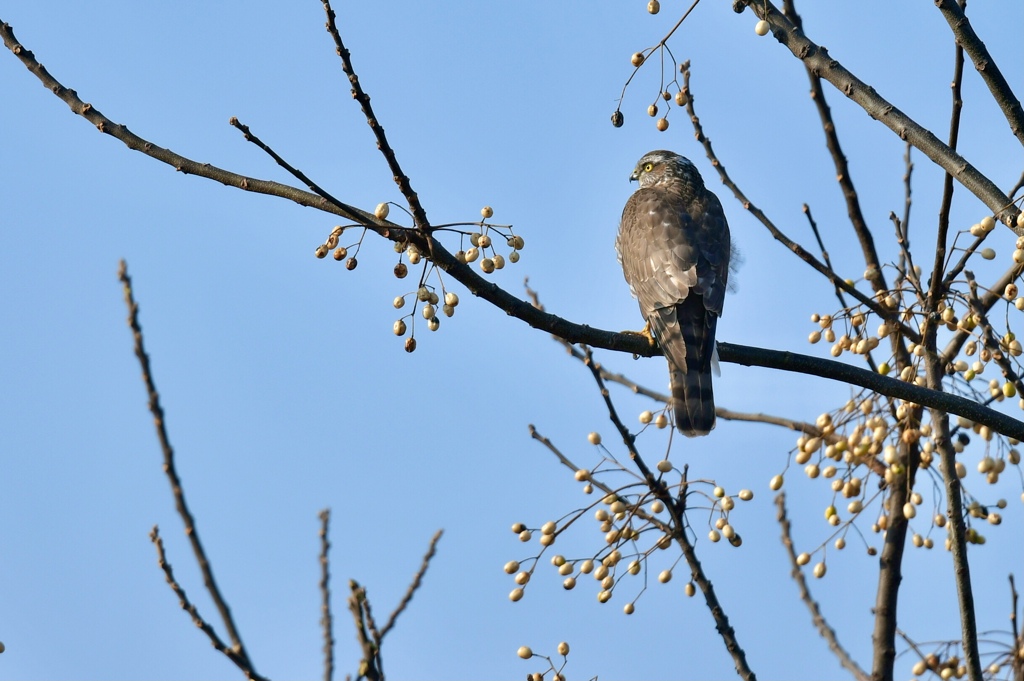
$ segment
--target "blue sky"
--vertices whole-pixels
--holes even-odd
[[[344,604],[346,579],[364,583],[379,617],[397,603],[435,530],[446,529],[423,587],[385,644],[385,670],[393,679],[519,678],[537,666],[514,655],[521,644],[552,655],[559,640],[571,643],[569,678],[722,678],[733,668],[703,604],[682,594],[684,580],[649,585],[631,617],[622,614],[625,595],[599,605],[594,582],[565,593],[555,569],[543,564],[518,604],[501,565],[536,554],[508,530],[514,521],[537,527],[589,502],[570,475],[527,434],[531,422],[582,466],[597,463],[587,432],[612,433],[590,375],[547,337],[453,286],[463,303],[435,334],[421,327],[414,355],[392,333],[392,299],[414,285],[394,278],[392,246],[368,236],[354,272],[312,254],[337,222],[323,213],[174,172],[90,128],[5,51],[1,59],[3,161],[0,165],[0,517],[4,522],[0,555],[0,679],[211,679],[237,674],[178,610],[146,534],[158,523],[179,581],[212,621],[164,476],[116,277],[118,259],[127,259],[180,473],[216,574],[259,671],[275,679],[320,675],[317,511],[332,507],[336,662],[344,674],[359,660]],[[686,6],[666,0],[655,17],[640,3],[422,3],[339,3],[339,24],[365,89],[433,223],[476,220],[484,204],[526,239],[522,260],[493,279],[517,295],[526,276],[550,311],[577,322],[613,330],[642,326],[611,247],[634,162],[649,149],[671,148],[690,157],[721,197],[745,261],[719,327],[719,340],[826,355],[827,348],[807,345],[811,313],[833,313],[837,302],[827,285],[768,236],[719,183],[679,108],[663,134],[643,112],[659,89],[655,70],[641,71],[626,93],[623,129],[609,125],[633,53],[659,41]],[[111,118],[162,147],[248,175],[291,183],[287,175],[227,123],[232,115],[337,197],[363,208],[402,199],[343,78],[319,2],[79,3],[39,0],[4,5],[0,15],[55,77]],[[801,67],[775,40],[754,35],[755,17],[704,0],[669,43],[678,59],[691,59],[698,114],[735,182],[793,238],[811,245],[801,205],[810,204],[838,270],[858,279],[863,270]],[[743,548],[700,541],[697,549],[760,678],[838,678],[845,675],[814,632],[788,575],[767,480],[785,468],[795,435],[771,426],[722,422],[708,439],[675,442],[672,456],[690,463],[692,477],[757,494],[733,515]],[[953,52],[950,31],[933,5],[835,2],[801,5],[807,34],[917,121],[946,137]],[[897,258],[887,215],[903,208],[904,144],[839,94],[826,89],[855,182],[886,262]],[[808,420],[850,398],[848,386],[727,364],[715,386],[720,406]],[[1020,480],[1016,471],[992,490],[973,475],[966,484],[983,499],[1009,498],[1004,521],[972,555],[981,630],[1007,628],[1007,573],[1021,565]],[[829,574],[811,587],[843,642],[863,666],[870,666],[870,631],[877,565],[852,539],[846,552],[829,551]],[[900,626],[919,641],[958,637],[950,558],[945,551],[908,550]],[[968,64],[961,145],[964,155],[1006,189],[1021,175],[1023,153]],[[1024,88],[1022,43],[998,38],[1024,21],[1020,2],[1000,0],[968,8],[977,28],[1018,93]],[[786,483],[797,546],[810,551],[830,536],[821,513],[832,493],[793,470]],[[927,254],[938,208],[941,174],[915,153],[912,235]],[[664,361],[600,353],[600,361],[658,390],[667,382]],[[567,556],[592,552],[603,539],[589,520],[558,544]],[[953,225],[966,229],[987,211],[961,189],[954,204]],[[620,390],[613,393],[630,422],[651,403]],[[1014,236],[994,234],[995,273],[1008,264]],[[650,433],[639,444],[656,461],[665,439]],[[963,457],[970,471],[984,453],[978,446]]]

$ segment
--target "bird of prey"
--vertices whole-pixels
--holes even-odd
[[[687,437],[707,435],[716,425],[711,373],[718,370],[715,334],[727,286],[731,249],[729,228],[719,199],[707,189],[697,169],[687,158],[669,151],[650,151],[639,160],[629,179],[639,181],[639,187],[629,198],[623,211],[615,246],[624,275],[646,321],[645,334],[656,339],[669,363],[672,403],[676,427]]]

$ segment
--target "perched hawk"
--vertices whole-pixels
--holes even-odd
[[[727,284],[731,249],[729,228],[719,199],[706,188],[696,167],[686,158],[669,151],[651,151],[641,158],[629,178],[639,182],[639,188],[628,200],[623,211],[616,246],[625,277],[653,336],[658,342],[669,362],[671,395],[676,427],[687,437],[707,435],[715,427],[715,410],[711,378],[713,359],[716,363],[715,336],[717,321],[721,315]]]

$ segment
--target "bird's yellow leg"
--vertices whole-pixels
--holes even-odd
[[[627,330],[622,332],[623,334],[637,335],[645,337],[651,347],[656,347],[657,343],[652,334],[650,322],[648,320],[642,330],[638,331]]]

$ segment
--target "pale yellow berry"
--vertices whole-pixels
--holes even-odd
[[[650,410],[646,410],[639,415],[639,421],[643,424],[649,424],[653,419],[653,414]]]
[[[523,646],[518,649],[517,654],[520,658],[524,659],[528,659],[532,657],[533,653],[530,647],[526,646]]]
[[[560,655],[565,656],[569,653],[570,649],[568,643],[563,641],[558,644],[557,650]]]
[[[667,569],[661,572],[658,577],[659,582],[664,583],[669,582],[672,578],[672,571]]]
[[[846,544],[846,540],[842,537],[838,537],[835,542],[834,545],[837,550],[841,550],[845,548]]]
[[[522,586],[528,583],[530,579],[530,573],[523,571],[517,573],[514,579],[515,582],[521,586]]]
[[[666,117],[662,117],[656,122],[656,126],[657,130],[662,131],[662,132],[667,130],[669,126],[669,122]]]
[[[508,259],[510,263],[517,263],[521,257],[517,251],[512,251],[514,252],[509,253]]]
[[[485,219],[490,219],[494,213],[492,207],[488,206],[484,206],[481,210],[481,216]]]
[[[383,220],[387,218],[389,214],[389,203],[379,203],[376,207],[374,213],[375,217],[379,219],[379,220]]]
[[[665,414],[661,413],[656,417],[654,421],[654,425],[659,429],[664,429],[668,424],[668,420]]]
[[[710,530],[708,536],[709,540],[714,543],[720,542],[721,537],[721,533],[717,530]]]
[[[524,591],[521,587],[517,587],[510,592],[509,597],[510,601],[516,602],[522,599]],[[529,658],[529,655],[525,656]]]
[[[814,344],[818,343],[821,339],[822,336],[821,332],[816,330],[810,333],[808,337],[809,343]]]
[[[991,216],[985,216],[979,224],[986,232],[990,232],[994,229],[996,224],[994,218]]]
[[[759,36],[764,36],[770,31],[770,26],[768,22],[764,20],[761,20],[756,23],[755,28],[755,33]]]
[[[660,10],[660,4],[659,0],[650,0],[647,6],[647,10],[651,15],[657,14]]]
[[[578,469],[575,474],[575,479],[580,482],[584,482],[590,480],[591,475],[589,470],[584,469]]]
[[[479,256],[479,251],[476,247],[472,247],[465,252],[465,260],[467,263],[475,261]]]
[[[651,512],[656,514],[661,513],[664,509],[664,504],[659,500],[655,500],[651,505]]]
[[[532,537],[532,533],[528,530],[524,530],[519,533],[519,538],[521,542],[526,542],[530,541]]]
[[[713,495],[717,498],[721,498],[725,496],[725,489],[717,485],[713,490]]]
[[[572,590],[576,585],[576,579],[573,577],[567,577],[563,582],[563,588],[566,590]]]
[[[802,566],[808,564],[811,558],[809,554],[805,552],[798,555],[796,560],[797,564]]]
[[[774,491],[778,490],[782,487],[784,480],[784,476],[780,474],[772,477],[769,483],[769,487]]]
[[[993,260],[996,256],[996,252],[991,248],[985,248],[980,251],[981,257],[987,260]]]
[[[397,336],[401,336],[405,334],[407,327],[406,323],[402,320],[398,320],[394,323],[393,328],[394,334]]]
[[[492,260],[494,265],[495,269],[503,269],[505,265],[505,258],[500,254],[495,254]]]
[[[815,565],[813,569],[813,573],[816,578],[822,578],[826,574],[827,568],[826,564],[824,562],[820,562]]]
[[[604,603],[611,599],[612,592],[609,590],[603,590],[599,592],[597,597],[600,603]]]
[[[668,459],[664,459],[657,463],[657,468],[659,472],[666,473],[672,470],[672,463]]]
[[[650,117],[655,117],[658,112],[658,108],[656,104],[652,104],[648,106],[647,112]]]
[[[631,62],[634,67],[638,67],[643,64],[645,58],[643,54],[639,52],[633,54],[631,58]]]
[[[546,535],[554,533],[557,528],[556,522],[548,521],[541,527],[541,532]]]
[[[480,267],[483,272],[488,274],[492,273],[495,269],[495,264],[493,259],[484,257],[481,261]]]

